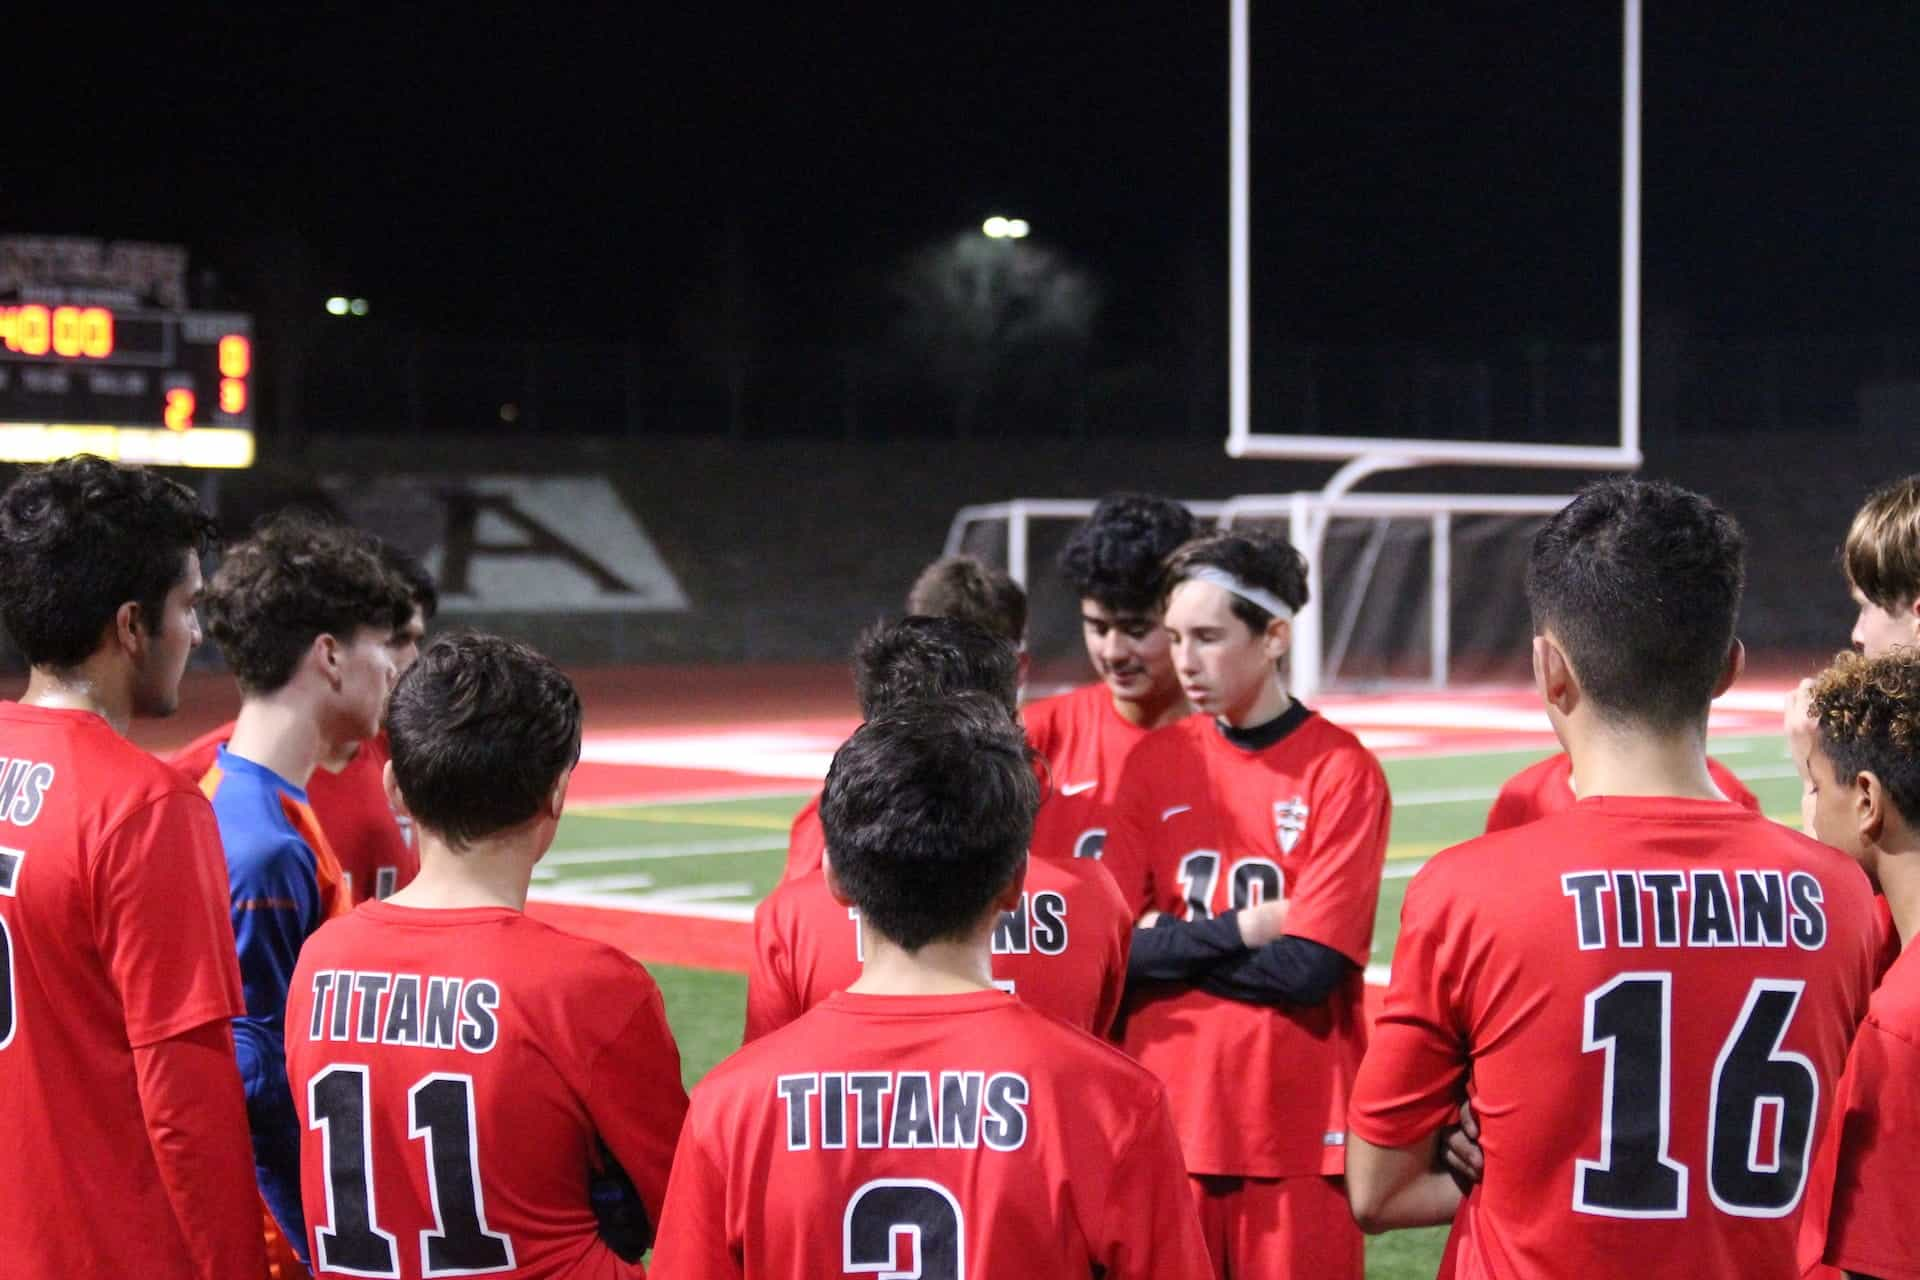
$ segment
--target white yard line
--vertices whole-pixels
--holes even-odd
[[[579,890],[570,885],[539,888],[529,895],[529,901],[715,920],[749,923],[753,916],[753,905],[746,903],[716,903],[681,901],[654,901],[639,895],[621,895]]]
[[[572,878],[562,881],[556,879],[550,882],[579,892],[594,893],[604,893],[646,889],[651,889],[656,882],[653,876],[642,873],[625,873]],[[536,868],[536,879],[546,880],[539,875],[541,868]]]
[[[787,840],[764,836],[684,842],[664,845],[607,847],[550,853],[542,859],[541,866],[560,867],[631,861],[694,858],[763,852],[784,852],[787,848]]]

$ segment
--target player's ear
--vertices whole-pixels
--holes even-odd
[[[344,660],[343,646],[333,634],[323,632],[315,636],[310,646],[308,655],[334,692],[339,692],[343,684],[342,668]]]
[[[557,821],[562,815],[569,786],[572,772],[570,768],[561,773],[548,795],[544,815]]]
[[[1542,632],[1533,636],[1532,655],[1536,688],[1543,700],[1562,715],[1570,713],[1578,701],[1578,683],[1572,668],[1560,646],[1549,634]]]
[[[382,787],[391,809],[398,815],[411,816],[403,795],[398,785],[394,765],[390,759],[384,765],[382,771]]]
[[[1277,663],[1283,659],[1290,650],[1291,640],[1291,620],[1283,618],[1275,617],[1268,620],[1263,639],[1266,655],[1272,661]]]
[[[119,606],[108,626],[109,638],[119,650],[134,658],[140,657],[152,635],[151,625],[138,601],[126,601]]]
[[[1862,845],[1870,847],[1879,843],[1886,824],[1888,798],[1883,782],[1872,771],[1862,771],[1854,777],[1852,793],[1854,812]]]
[[[1712,696],[1717,698],[1726,692],[1738,679],[1744,670],[1745,652],[1743,642],[1736,636],[1731,642],[1723,670],[1714,688]]]

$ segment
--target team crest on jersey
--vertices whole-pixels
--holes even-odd
[[[1282,854],[1291,854],[1303,834],[1310,809],[1302,797],[1296,796],[1288,800],[1274,802],[1273,813],[1277,843]]]

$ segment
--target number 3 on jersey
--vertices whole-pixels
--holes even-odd
[[[1819,1096],[1818,1077],[1807,1057],[1780,1049],[1805,986],[1799,981],[1756,979],[1717,1057],[1708,1105],[1707,1176],[1711,1200],[1720,1211],[1740,1217],[1779,1218],[1798,1205],[1804,1188]],[[1576,1160],[1574,1209],[1598,1216],[1637,1218],[1685,1218],[1688,1210],[1689,1169],[1670,1154],[1672,973],[1624,973],[1586,995],[1583,1052],[1604,1052],[1606,1067],[1599,1158]]]
[[[1197,850],[1184,855],[1179,864],[1177,874],[1186,911],[1185,918],[1190,921],[1206,920],[1213,915],[1212,901],[1217,885],[1223,855],[1213,850]],[[1230,909],[1238,910],[1264,902],[1274,901],[1283,896],[1283,878],[1279,865],[1264,857],[1247,857],[1233,863],[1230,881]]]
[[[845,1212],[843,1230],[843,1269],[849,1274],[873,1274],[881,1280],[965,1280],[963,1215],[957,1200],[945,1187],[927,1180],[882,1179],[867,1183],[852,1194]],[[912,1243],[912,1268],[905,1266],[898,1246],[903,1235]]]

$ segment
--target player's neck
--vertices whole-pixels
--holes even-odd
[[[272,694],[245,697],[227,746],[229,753],[267,768],[297,787],[305,788],[320,761],[330,753],[315,711],[289,686]]]
[[[420,871],[407,886],[386,900],[396,905],[426,909],[448,909],[495,907],[524,910],[532,868],[539,854],[522,840],[510,837],[480,841],[456,853],[437,833],[420,828],[421,862]]]
[[[1693,727],[1666,733],[1636,728],[1620,729],[1590,720],[1577,724],[1563,724],[1563,742],[1570,755],[1577,793],[1582,798],[1604,795],[1723,799],[1707,770],[1703,732]]]
[[[1286,713],[1292,705],[1292,698],[1279,683],[1277,677],[1265,682],[1260,688],[1257,696],[1245,706],[1222,713],[1216,717],[1220,723],[1233,730],[1251,730],[1270,723]]]
[[[1160,728],[1184,718],[1192,713],[1192,707],[1176,683],[1169,693],[1156,694],[1140,700],[1123,699],[1116,696],[1111,699],[1114,710],[1121,718],[1136,727],[1150,730]]]
[[[1875,859],[1875,874],[1888,906],[1903,949],[1912,943],[1916,934],[1920,932],[1920,838],[1903,826],[1882,842]]]
[[[861,921],[864,961],[861,976],[848,989],[854,993],[896,996],[924,996],[963,994],[992,989],[991,929],[962,940],[938,940],[910,953]]]
[[[74,668],[56,670],[37,666],[31,670],[28,685],[21,699],[24,704],[53,709],[80,710],[101,716],[118,733],[124,736],[130,725],[132,697],[126,682],[99,671],[89,662]]]

